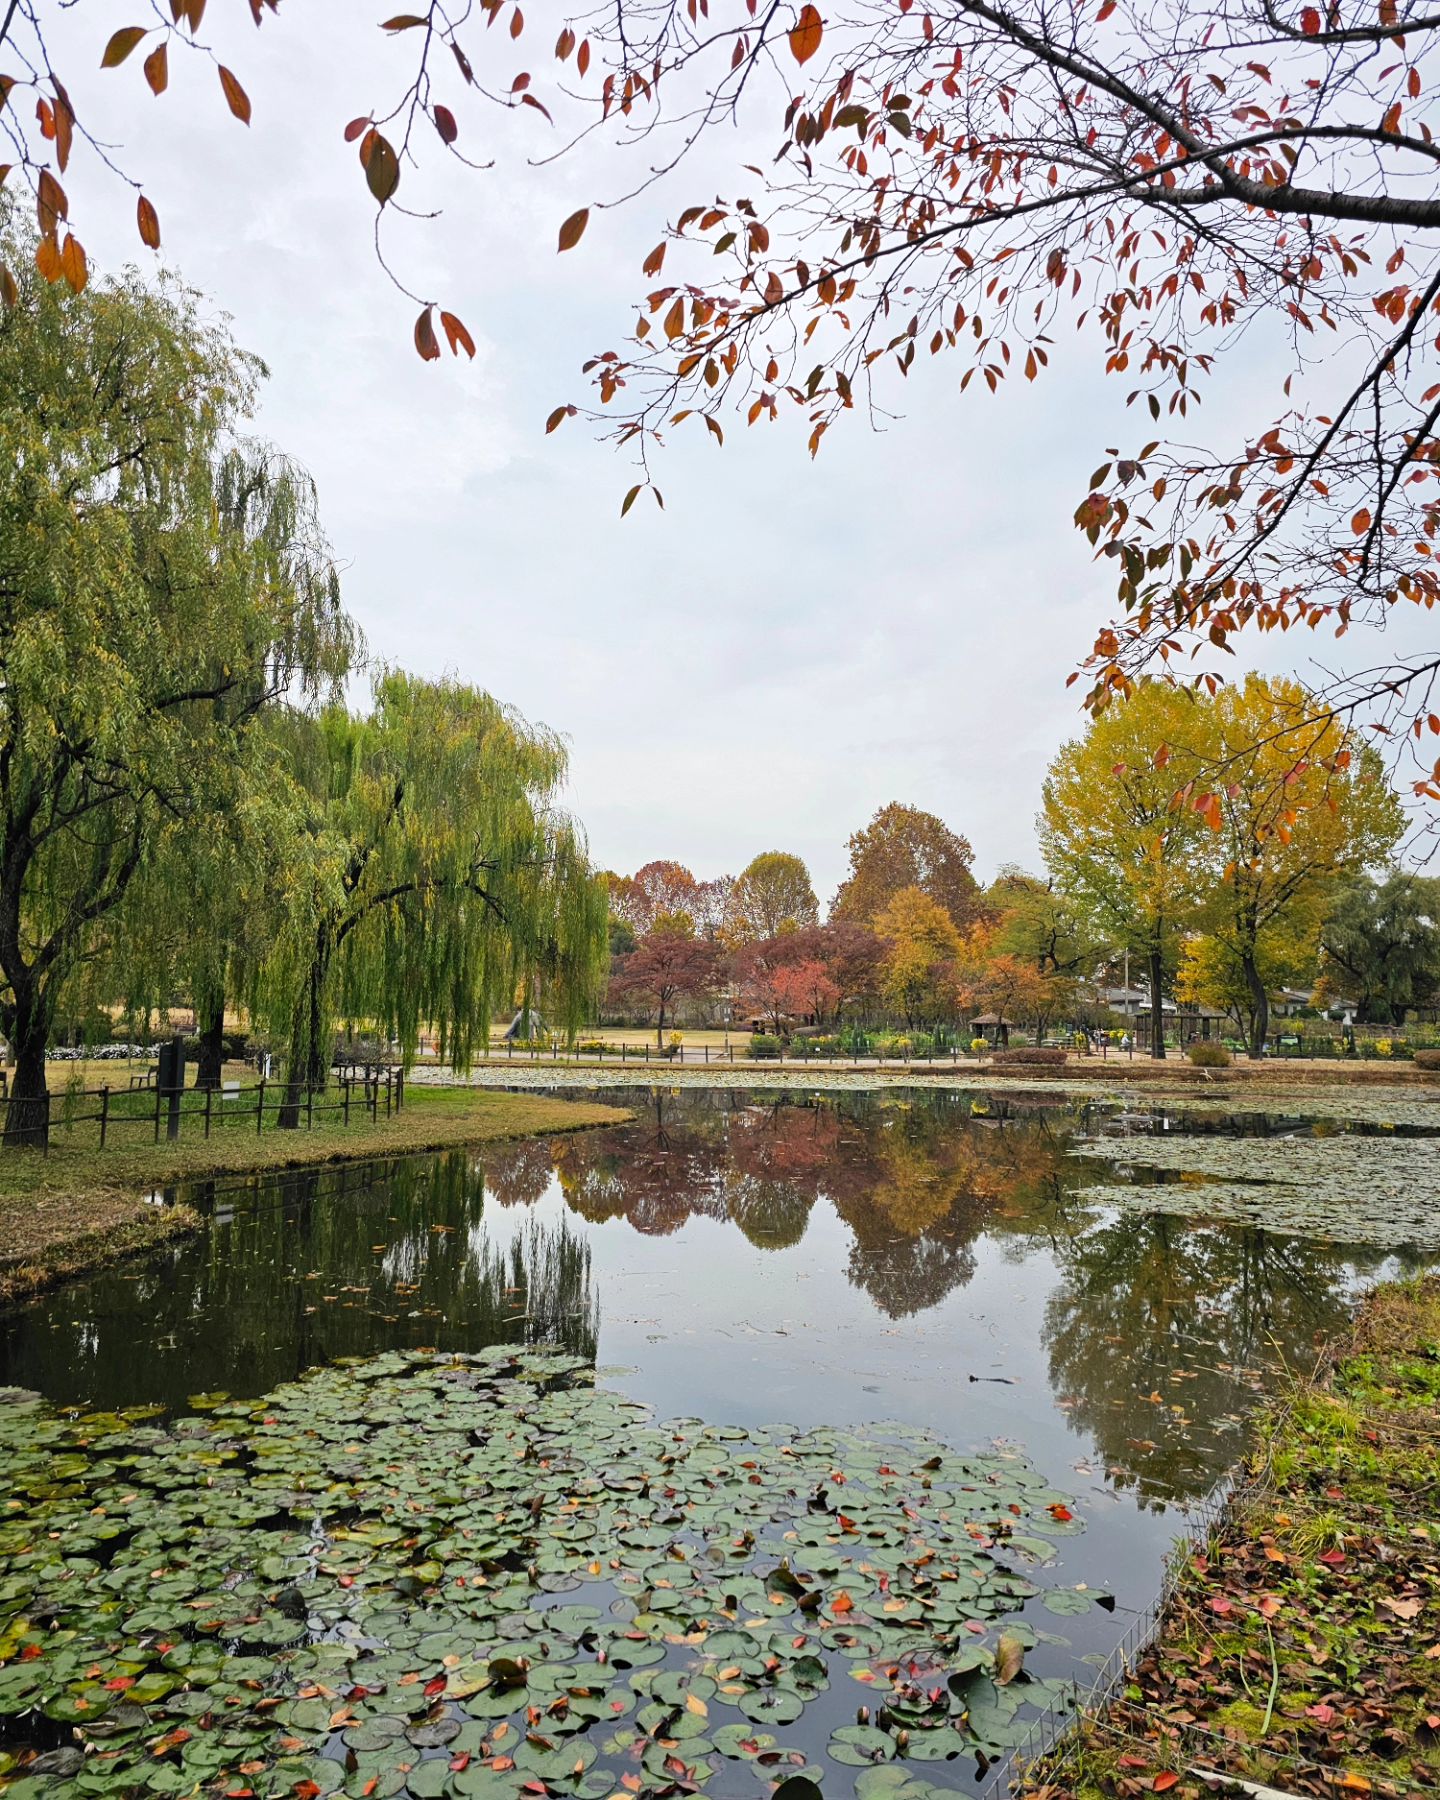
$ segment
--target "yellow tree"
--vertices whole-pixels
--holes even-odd
[[[884,993],[912,1028],[925,1018],[933,1019],[952,1012],[955,999],[955,970],[963,949],[960,935],[947,909],[916,886],[902,889],[874,918],[873,929],[886,946],[883,980]]]
[[[1109,708],[1095,717],[1084,737],[1064,745],[1051,765],[1044,786],[1039,831],[1046,864],[1059,889],[1081,903],[1101,940],[1136,951],[1148,963],[1152,1054],[1164,1056],[1163,999],[1166,966],[1194,917],[1201,892],[1197,876],[1208,833],[1203,818],[1188,798],[1177,803],[1177,792],[1192,787],[1200,766],[1194,747],[1205,702],[1190,692],[1156,681],[1140,683],[1128,705]]]
[[[1318,705],[1298,682],[1250,676],[1242,684],[1222,689],[1195,709],[1201,765],[1190,784],[1175,796],[1186,813],[1209,823],[1204,855],[1209,887],[1202,920],[1249,993],[1249,1047],[1258,1056],[1268,1030],[1269,1006],[1266,967],[1276,944],[1301,939],[1315,928],[1328,885],[1337,874],[1361,872],[1382,862],[1403,834],[1404,815],[1375,752],[1357,741],[1332,711]]]

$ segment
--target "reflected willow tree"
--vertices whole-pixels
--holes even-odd
[[[428,1345],[472,1351],[493,1343],[557,1343],[594,1362],[600,1315],[588,1241],[570,1222],[526,1218],[518,1231],[488,1212],[480,1168],[466,1151],[440,1156],[298,1171],[252,1183],[208,1184],[194,1198],[215,1216],[213,1230],[178,1242],[154,1258],[98,1273],[73,1289],[44,1333],[24,1333],[6,1349],[9,1377],[65,1399],[127,1404],[137,1397],[221,1389],[256,1393],[337,1357],[368,1357],[385,1348]],[[171,1328],[157,1343],[152,1321],[159,1315]]]
[[[1071,1423],[1094,1434],[1113,1478],[1154,1502],[1197,1499],[1213,1487],[1238,1456],[1240,1419],[1252,1404],[1261,1367],[1308,1367],[1318,1342],[1344,1322],[1355,1251],[1251,1229],[1199,1228],[1168,1214],[1130,1215],[1055,1240],[1062,1281],[1047,1304],[1043,1333],[1053,1386],[1070,1401]]]

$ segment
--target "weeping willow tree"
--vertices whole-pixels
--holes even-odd
[[[123,917],[123,941],[106,972],[131,1013],[148,1012],[176,991],[188,993],[194,1006],[198,1038],[197,1087],[220,1086],[226,1003],[247,998],[286,920],[285,896],[296,875],[294,860],[308,858],[306,797],[290,774],[288,735],[269,728],[293,699],[256,686],[254,679],[235,704],[260,711],[242,763],[235,765],[228,802],[197,832],[185,820],[167,823],[133,886]],[[226,449],[216,466],[215,502],[222,528],[244,547],[254,577],[304,621],[329,619],[329,643],[306,646],[307,659],[327,669],[334,685],[359,647],[359,632],[342,611],[334,557],[320,521],[315,483],[305,469],[270,445],[243,440]]]
[[[309,799],[306,863],[297,868],[286,897],[288,919],[256,986],[256,1009],[289,1043],[283,1123],[295,1124],[306,1089],[325,1086],[334,1027],[339,1020],[368,1023],[412,1057],[422,1025],[434,1026],[452,1068],[466,1068],[498,1008],[543,991],[547,1014],[570,1031],[583,1022],[604,976],[608,900],[590,867],[582,833],[555,801],[567,769],[562,743],[479,690],[449,680],[433,682],[391,671],[376,679],[371,712],[361,717],[338,705],[288,719],[291,770]]]
[[[0,217],[0,247],[10,268],[29,271],[0,318],[0,1023],[15,1060],[6,1141],[43,1144],[49,1131],[45,1052],[60,1005],[117,938],[116,915],[167,833],[205,831],[242,791],[253,722],[279,697],[318,692],[347,660],[350,637],[331,585],[277,581],[272,548],[226,522],[225,456],[249,408],[262,367],[203,317],[196,295],[127,278],[69,291],[34,274],[34,243]]]

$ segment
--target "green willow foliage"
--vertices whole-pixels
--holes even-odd
[[[338,704],[310,717],[294,711],[279,721],[294,778],[308,798],[307,855],[296,859],[285,899],[288,920],[255,988],[255,1010],[288,1044],[292,1104],[307,1083],[323,1086],[333,1025],[341,1018],[372,1024],[412,1055],[423,1024],[434,1024],[451,1064],[466,1067],[496,1012],[537,991],[550,1022],[568,1031],[582,1022],[603,978],[606,960],[607,894],[590,867],[582,833],[556,803],[568,762],[561,742],[473,687],[386,671],[375,680],[372,711],[360,717]]]
[[[263,368],[202,317],[198,296],[172,285],[96,281],[76,296],[32,276],[0,321],[0,1027],[17,1057],[6,1136],[43,1142],[49,1120],[44,1053],[62,1009],[115,1005],[146,1014],[185,993],[215,1027],[232,997],[287,1044],[291,1100],[325,1079],[334,1022],[344,1017],[414,1050],[422,1024],[437,1027],[452,1063],[463,1067],[497,1011],[533,994],[562,1029],[577,1025],[604,975],[606,903],[578,828],[556,804],[567,766],[562,744],[477,689],[386,672],[375,681],[372,710],[357,716],[337,696],[358,650],[308,475],[277,452],[239,436]],[[14,268],[33,267],[33,246],[0,215],[0,251]]]
[[[45,1133],[45,1047],[67,986],[114,945],[114,915],[168,832],[196,833],[237,805],[247,780],[247,742],[256,719],[282,696],[317,696],[348,664],[351,634],[333,580],[279,579],[273,543],[226,521],[235,486],[226,469],[236,427],[250,410],[261,366],[203,317],[197,296],[176,286],[148,287],[133,277],[92,284],[76,296],[31,275],[0,320],[0,1023],[17,1057],[7,1134],[28,1139]],[[0,219],[0,241],[14,267],[33,268],[33,246]]]

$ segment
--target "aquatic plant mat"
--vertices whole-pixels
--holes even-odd
[[[1440,1251],[1440,1210],[1434,1202],[1440,1146],[1435,1139],[1329,1134],[1265,1139],[1181,1137],[1090,1140],[1075,1146],[1074,1154],[1126,1163],[1134,1177],[1147,1170],[1169,1172],[1171,1180],[1087,1186],[1081,1192],[1086,1203],[1112,1205],[1125,1212],[1168,1213],[1213,1222],[1257,1226],[1272,1232],[1315,1240]]]
[[[58,1415],[33,1396],[8,1393],[0,1412],[0,1787],[14,1800],[67,1795],[389,1796],[722,1795],[920,1800],[959,1787],[1016,1744],[1069,1684],[1030,1677],[1024,1659],[1040,1633],[1014,1616],[1031,1600],[1053,1625],[1114,1601],[1081,1587],[1041,1587],[1029,1577],[1079,1525],[1067,1501],[1016,1451],[961,1454],[909,1427],[759,1431],[653,1418],[562,1352],[500,1348],[464,1358],[410,1351],[318,1370],[254,1403],[197,1395],[194,1416]]]
[[[1189,1553],[1162,1614],[1157,1639],[1135,1662],[1119,1695],[1076,1726],[1051,1755],[1032,1766],[1020,1788],[1042,1800],[1096,1800],[1170,1792],[1178,1800],[1207,1797],[1219,1775],[1303,1795],[1396,1796],[1435,1791],[1440,1779],[1440,1279],[1382,1287],[1368,1301],[1328,1380],[1301,1384],[1289,1404],[1275,1403],[1264,1416],[1256,1456],[1263,1477],[1204,1547]]]

